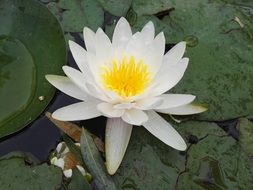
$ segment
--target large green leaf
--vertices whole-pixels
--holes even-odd
[[[253,127],[253,123],[247,119],[245,118],[240,118],[238,122],[236,127],[239,132],[239,143],[244,151],[245,151],[247,155],[251,157],[253,159]]]
[[[195,145],[191,146],[187,153],[186,169],[182,175],[180,175],[178,183],[178,189],[194,189],[198,190],[211,189],[215,190],[226,189],[253,189],[253,166],[249,160],[247,156],[240,148],[235,140],[230,137],[221,137],[213,135],[210,135],[200,141]]]
[[[54,93],[54,88],[45,80],[44,76],[49,73],[60,74],[61,66],[66,63],[66,51],[65,44],[61,28],[56,19],[43,5],[33,0],[15,0],[11,1],[3,0],[0,3],[0,89],[0,138],[13,133],[21,129],[27,124],[37,117],[44,109],[51,99]]]
[[[104,9],[105,10],[112,14],[112,15],[119,16],[125,16],[131,5],[132,0],[98,0],[103,7]]]
[[[114,177],[115,181],[120,188],[125,189],[183,189],[251,189],[253,184],[252,181],[253,172],[252,165],[248,158],[240,148],[236,141],[231,137],[227,136],[225,132],[214,123],[198,122],[189,121],[174,126],[187,141],[188,147],[187,152],[179,152],[164,144],[157,139],[141,127],[135,127],[125,156],[121,165]]]
[[[157,32],[164,31],[166,36],[167,43],[173,44],[183,40],[188,41],[188,47],[185,56],[190,57],[190,64],[181,82],[171,92],[196,94],[199,102],[207,104],[209,108],[208,112],[201,114],[198,118],[202,120],[224,120],[238,117],[239,116],[253,116],[253,110],[253,93],[252,88],[253,84],[253,63],[252,59],[253,45],[253,10],[249,3],[242,4],[245,6],[239,6],[240,2],[229,4],[223,1],[193,0],[187,1],[183,0],[171,1],[171,7],[158,17],[148,14],[143,15],[136,17],[128,17],[129,21],[132,23],[135,30],[139,29],[147,22],[151,20],[155,23]],[[140,15],[139,11],[136,7],[131,15]],[[162,5],[158,0],[153,2]],[[164,11],[161,7],[160,11]],[[138,8],[141,9],[142,5]]]
[[[99,28],[97,27],[102,27],[104,20],[104,12],[102,8],[102,7],[97,0],[60,0],[58,1],[50,1],[47,5],[47,6],[52,13],[57,17],[61,24],[65,33],[65,37],[66,41],[70,40],[75,41],[75,37],[83,38],[82,37],[82,32],[84,27],[88,27],[95,31]]]
[[[54,166],[50,166],[43,164],[38,166],[34,166],[26,165],[25,159],[20,156],[9,156],[9,158],[5,157],[0,159],[0,181],[1,189],[16,190],[18,189],[23,190],[23,189],[28,190],[28,189],[37,190],[45,189],[49,190],[58,189],[61,187],[62,179],[62,174],[61,169]]]

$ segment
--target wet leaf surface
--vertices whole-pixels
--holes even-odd
[[[240,118],[238,122],[236,127],[239,132],[239,143],[244,151],[245,151],[247,155],[253,159],[253,127],[253,123],[247,119],[245,118]]]
[[[133,132],[127,152],[119,169],[114,178],[118,185],[123,189],[211,189],[252,189],[252,178],[253,173],[252,164],[249,159],[241,149],[236,140],[229,136],[219,127],[213,123],[189,121],[173,125],[187,141],[188,147],[187,152],[180,152],[169,147],[162,143],[141,127],[135,127]]]
[[[47,164],[43,164],[38,166],[31,166],[27,165],[22,157],[14,156],[12,156],[8,158],[0,158],[0,165],[1,169],[0,174],[0,180],[1,188],[6,190],[29,189],[37,190],[44,189],[56,189],[61,187],[62,177],[62,173],[60,169],[54,166],[48,166]]]
[[[69,185],[68,186],[68,190],[76,190],[80,189],[85,190],[90,190],[92,189],[90,185],[84,177],[78,170],[79,169],[73,169],[73,173],[71,181]]]
[[[82,38],[82,33],[83,29],[85,26],[90,28],[95,31],[99,28],[97,27],[102,27],[104,20],[104,12],[101,6],[97,0],[71,0],[73,1],[65,0],[61,0],[57,1],[51,1],[45,5],[49,8],[49,9],[57,18],[61,24],[65,33],[65,39],[68,44],[69,39],[70,40],[74,40],[77,35],[80,38]]]
[[[209,135],[196,144],[191,146],[187,152],[187,159],[186,168],[185,172],[180,175],[177,188],[180,189],[246,189],[253,189],[253,175],[252,164],[247,156],[240,148],[236,141],[230,137],[221,137],[213,135]]]
[[[133,0],[98,0],[98,1],[102,6],[104,10],[109,12],[111,14],[117,16],[125,16],[131,5],[132,1]]]

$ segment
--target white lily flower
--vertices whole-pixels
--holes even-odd
[[[191,102],[195,99],[195,95],[185,94],[164,94],[178,83],[183,76],[188,64],[189,58],[183,58],[186,46],[186,42],[180,42],[164,55],[165,49],[165,38],[163,32],[155,36],[155,30],[152,22],[148,22],[140,32],[132,33],[130,26],[125,18],[120,18],[115,28],[112,41],[107,36],[100,27],[95,33],[87,27],[84,28],[84,39],[86,50],[74,42],[69,40],[70,49],[80,71],[64,65],[63,70],[68,77],[52,75],[45,76],[49,82],[57,88],[68,95],[80,100],[81,102],[64,107],[55,111],[52,116],[56,119],[66,121],[84,120],[100,116],[104,116],[108,117],[106,128],[105,150],[106,154],[106,165],[109,174],[114,174],[118,168],[123,158],[130,138],[133,125],[142,125],[156,137],[166,144],[174,148],[182,151],[187,148],[185,141],[174,128],[155,112],[180,115],[194,114],[206,111],[206,108],[192,105]]]

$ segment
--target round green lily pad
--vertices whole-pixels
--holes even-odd
[[[44,76],[51,73],[60,74],[62,65],[66,64],[66,47],[62,30],[57,20],[45,6],[34,0],[15,0],[11,1],[5,0],[0,1],[0,91],[0,138],[18,131],[23,128],[41,114],[50,101],[54,94],[54,88],[46,81]]]

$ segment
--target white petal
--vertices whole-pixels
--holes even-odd
[[[182,41],[177,44],[167,52],[164,56],[163,64],[164,63],[166,65],[170,65],[177,64],[182,58],[184,54],[186,46],[186,42]]]
[[[141,34],[142,34],[145,45],[148,45],[149,44],[154,40],[155,30],[153,22],[149,21],[143,28],[141,32]]]
[[[134,104],[130,102],[126,102],[122,103],[116,104],[113,106],[115,109],[129,109],[133,108]]]
[[[105,144],[106,160],[106,164],[107,170],[110,175],[113,175],[121,164],[123,158],[128,145],[131,134],[132,129],[132,125],[125,123],[122,119],[118,118],[112,118],[114,119],[109,119],[108,118],[106,127]]]
[[[104,101],[109,101],[108,97],[106,97],[106,94],[105,96],[104,91],[97,86],[94,85],[90,83],[86,83],[85,86],[89,94],[94,96],[95,97]]]
[[[131,109],[129,110],[125,110],[125,112],[122,117],[122,118],[125,122],[133,125],[137,125],[137,126],[141,125],[148,120],[148,117],[146,113],[141,110],[135,109]]]
[[[158,72],[162,64],[163,56],[164,56],[165,46],[165,39],[164,34],[165,33],[161,32],[155,38],[150,44],[150,45],[147,46],[146,50],[143,55],[144,63],[147,63],[145,64],[149,65],[151,73],[153,76]]]
[[[83,72],[81,73],[85,73],[86,77],[88,75],[90,75],[90,71],[89,66],[87,60],[87,55],[86,55],[87,53],[81,46],[76,43],[72,41],[69,41],[69,44],[70,50],[76,63],[81,71]]]
[[[165,113],[173,115],[186,115],[197,114],[202,112],[207,111],[207,108],[203,106],[195,104],[189,104],[182,106],[168,109],[156,110],[157,111],[163,113]]]
[[[64,143],[65,142],[62,142],[58,144],[56,148],[56,152],[59,153],[62,151],[62,147]],[[65,145],[64,144],[64,146],[65,146]]]
[[[54,86],[61,91],[70,96],[80,100],[87,100],[89,96],[84,90],[82,90],[67,77],[54,75],[45,75],[46,79]]]
[[[127,43],[130,39],[132,35],[132,33],[131,28],[127,20],[123,17],[121,17],[117,23],[114,31],[112,39],[112,43],[114,47],[115,48],[124,49]]]
[[[144,42],[142,36],[140,32],[136,32],[131,38],[127,44],[126,47],[126,51],[127,55],[129,55],[134,56],[136,60],[140,60],[143,59],[143,55],[146,49],[146,46],[144,46]]]
[[[80,165],[76,165],[77,169],[80,171],[83,176],[87,175],[86,174],[86,172],[84,168]]]
[[[111,42],[109,38],[104,32],[100,27],[95,34],[95,39],[96,53],[97,63],[92,63],[94,64],[103,65],[105,62],[110,60],[112,56],[112,46]]]
[[[85,75],[79,71],[71,67],[67,66],[63,66],[63,70],[66,75],[80,88],[86,92],[87,92],[87,90],[85,86],[85,84],[87,81],[87,79]]]
[[[53,157],[50,161],[51,164],[54,165],[55,165],[56,161],[58,160],[57,157]]]
[[[178,64],[173,65],[168,68],[168,70],[163,70],[162,72],[158,73],[156,77],[153,82],[154,83],[156,84],[154,89],[152,89],[151,95],[154,96],[156,96],[164,93],[169,90],[173,87],[180,81],[183,76],[186,69],[187,68],[189,59],[188,58],[184,58],[180,60]]]
[[[101,112],[102,112],[103,115],[110,118],[120,117],[124,114],[124,110],[122,109],[115,109],[113,104],[102,102],[104,103],[101,103],[97,105],[97,109]]]
[[[91,101],[87,102],[81,102],[70,105],[59,109],[55,111],[52,115],[53,118],[64,121],[71,121],[84,120],[93,118],[103,115],[97,110],[97,106],[98,102],[94,101]]]
[[[196,96],[185,94],[161,94],[163,95],[159,96],[163,101],[162,104],[161,104],[154,109],[165,109],[172,108],[188,104],[192,102],[196,97]]]
[[[152,109],[158,106],[162,103],[162,98],[156,97],[149,97],[147,98],[141,99],[136,101],[134,108],[135,107],[137,109],[143,110],[147,110]]]
[[[105,97],[103,92],[96,86],[94,85],[96,84],[91,82],[93,81],[89,81],[89,76],[87,79],[84,75],[84,74],[79,71],[68,66],[63,66],[63,69],[66,75],[80,88],[88,94],[89,94],[90,97],[93,97],[106,101],[109,99]]]
[[[95,54],[95,33],[90,29],[86,27],[84,27],[83,32],[84,40],[86,48],[87,51],[92,53]]]
[[[68,178],[70,178],[72,175],[72,169],[67,169],[69,170],[64,170],[63,172],[65,177]]]
[[[146,129],[156,137],[166,144],[178,150],[184,151],[185,149],[186,151],[187,146],[184,140],[180,135],[171,125],[155,112],[153,111],[149,111],[145,112],[147,113],[149,120],[145,123],[143,125]]]
[[[65,164],[64,160],[61,158],[58,159],[57,158],[53,164],[56,166],[60,167],[62,170],[64,168],[64,164]]]

